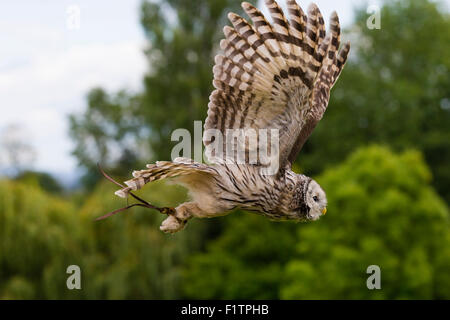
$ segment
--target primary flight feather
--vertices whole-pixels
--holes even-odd
[[[134,178],[124,183],[128,186],[117,191],[116,196],[127,197],[130,191],[139,189],[151,181],[169,178],[189,189],[192,201],[178,205],[163,222],[160,229],[165,232],[176,232],[184,228],[189,218],[196,217],[212,217],[226,214],[236,208],[253,211],[275,220],[316,220],[326,212],[327,199],[325,193],[316,181],[306,176],[292,172],[291,167],[302,147],[326,110],[331,89],[339,76],[346,62],[350,47],[348,42],[340,48],[340,27],[337,13],[332,13],[327,34],[321,12],[315,4],[311,4],[306,15],[294,0],[287,0],[288,19],[275,1],[265,0],[272,19],[270,24],[258,9],[246,2],[241,5],[253,24],[234,13],[227,15],[233,26],[224,27],[225,38],[219,43],[223,53],[215,56],[214,77],[213,84],[215,89],[210,96],[203,140],[208,156],[209,164],[198,163],[188,158],[177,158],[172,161],[161,161],[147,165],[147,169],[133,172]],[[276,147],[268,146],[272,153],[268,160],[277,162],[275,173],[267,171],[268,164],[261,159],[251,163],[252,154],[261,155],[261,145],[250,143],[250,135],[243,139],[238,135],[242,132],[254,132],[259,139],[261,133],[270,132],[278,138]],[[240,161],[236,158],[237,150],[243,150]]]

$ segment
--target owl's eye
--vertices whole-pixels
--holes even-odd
[[[313,199],[315,202],[318,202],[318,197],[316,196],[314,196]]]

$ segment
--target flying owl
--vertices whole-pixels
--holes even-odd
[[[316,220],[326,212],[327,201],[325,193],[316,181],[302,174],[296,174],[290,169],[297,155],[326,110],[331,89],[341,72],[347,59],[350,47],[349,42],[340,48],[340,27],[337,14],[332,12],[329,29],[326,35],[323,17],[317,6],[311,3],[307,16],[294,0],[287,0],[288,19],[275,1],[265,0],[272,19],[271,24],[258,9],[246,2],[242,3],[243,9],[252,20],[252,24],[236,14],[229,12],[228,17],[234,27],[224,26],[225,38],[219,43],[223,53],[215,56],[214,77],[213,84],[215,89],[210,96],[203,140],[206,149],[222,143],[227,152],[209,152],[208,164],[196,162],[187,158],[177,158],[172,161],[161,161],[147,165],[147,169],[133,172],[134,178],[125,182],[126,186],[114,194],[125,198],[133,191],[152,181],[169,178],[188,189],[192,200],[165,211],[168,215],[160,227],[163,232],[174,233],[183,229],[191,217],[203,218],[224,215],[236,208],[255,212],[274,220],[294,220],[301,221]],[[268,165],[259,160],[255,162],[248,161],[252,152],[259,151],[259,146],[250,145],[249,139],[228,139],[229,132],[251,129],[257,133],[275,129],[279,147],[272,148],[278,165],[275,172],[263,171]],[[237,161],[235,150],[244,150],[244,161]],[[206,133],[211,131],[223,134],[222,139],[214,139]]]

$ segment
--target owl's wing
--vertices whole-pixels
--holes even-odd
[[[234,13],[227,15],[235,28],[226,25],[224,29],[225,38],[219,44],[224,53],[215,56],[214,77],[213,84],[215,88],[210,97],[203,141],[207,151],[214,141],[208,133],[209,128],[220,131],[223,136],[227,136],[227,129],[253,129],[259,132],[263,129],[277,129],[279,137],[279,159],[281,167],[294,161],[298,153],[325,111],[328,104],[330,90],[336,81],[346,61],[350,46],[346,44],[338,51],[340,43],[340,27],[338,17],[334,11],[331,17],[329,34],[326,35],[323,18],[316,4],[310,4],[307,17],[294,0],[287,0],[289,22],[285,17],[282,11],[274,0],[265,0],[274,23],[269,23],[258,9],[246,2],[241,5],[253,22],[253,25]],[[227,139],[223,138],[223,152],[225,158]],[[242,140],[234,139],[232,144],[245,144]],[[250,147],[246,144],[244,149],[248,152]]]
[[[187,158],[177,157],[173,162],[167,161],[158,161],[154,164],[147,164],[147,169],[136,171],[133,172],[133,178],[124,182],[127,186],[115,192],[116,195],[123,198],[127,197],[130,191],[135,191],[142,188],[146,184],[153,181],[184,176],[200,175],[201,176],[209,175],[210,176],[217,175],[217,171],[213,168],[205,164],[196,162]]]

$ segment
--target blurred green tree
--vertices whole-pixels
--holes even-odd
[[[209,245],[207,251],[193,256],[184,275],[184,292],[188,298],[232,298],[337,299],[373,299],[380,298],[403,299],[407,298],[426,299],[437,299],[450,298],[450,229],[448,208],[430,186],[431,175],[419,152],[408,151],[396,156],[385,148],[373,146],[358,150],[339,166],[328,170],[316,180],[326,189],[329,205],[329,213],[318,222],[297,225],[292,223],[274,224],[261,217],[239,213],[229,217],[223,234]],[[366,286],[366,268],[370,265],[378,265],[381,269],[381,290],[368,290]]]
[[[109,168],[111,173],[125,176],[133,166],[137,165],[139,158],[144,158],[147,154],[145,145],[142,141],[146,128],[143,122],[136,116],[139,111],[139,98],[124,91],[121,91],[114,95],[106,93],[102,88],[94,88],[87,94],[87,110],[81,114],[73,114],[69,116],[70,128],[70,135],[75,143],[75,148],[72,153],[78,160],[79,165],[85,170],[82,181],[85,186],[92,189],[101,177],[97,168],[97,162]]]
[[[51,175],[45,172],[27,170],[22,172],[14,178],[14,180],[22,182],[29,185],[33,184],[38,186],[44,190],[51,193],[58,194],[62,194],[64,190],[63,186]]]
[[[204,253],[198,253],[189,258],[188,263],[184,271],[183,290],[185,297],[192,299],[278,299],[283,279],[284,267],[295,254],[296,234],[297,226],[293,223],[274,223],[265,218],[244,212],[238,211],[226,217],[220,217],[224,222],[224,230],[216,240],[210,240]]]
[[[0,180],[0,299],[172,299],[180,297],[181,270],[187,256],[200,248],[205,228],[202,221],[195,221],[189,226],[190,232],[180,233],[172,236],[164,234],[157,228],[164,217],[144,209],[133,209],[127,213],[97,222],[93,220],[102,214],[124,205],[123,201],[113,196],[114,185],[99,184],[81,205],[77,197],[72,201],[60,199],[41,190],[37,184],[30,184],[26,181],[16,181]],[[141,194],[157,205],[174,205],[185,196],[185,192],[179,187],[168,187],[163,183],[157,183]],[[66,270],[69,265],[78,265],[81,269],[81,282],[82,290],[69,290],[66,285],[67,277]]]
[[[392,154],[389,150],[375,146],[361,149],[355,153],[344,163],[336,168],[328,170],[318,179],[327,192],[330,214],[319,224],[308,225],[298,230],[297,251],[298,256],[288,263],[285,270],[286,281],[281,292],[281,298],[297,299],[314,298],[348,299],[367,299],[374,298],[397,299],[448,299],[450,295],[450,278],[446,270],[450,270],[450,229],[448,208],[430,186],[431,175],[419,152],[408,151],[398,155]],[[366,268],[370,265],[377,265],[381,268],[382,290],[367,290],[366,285]]]

